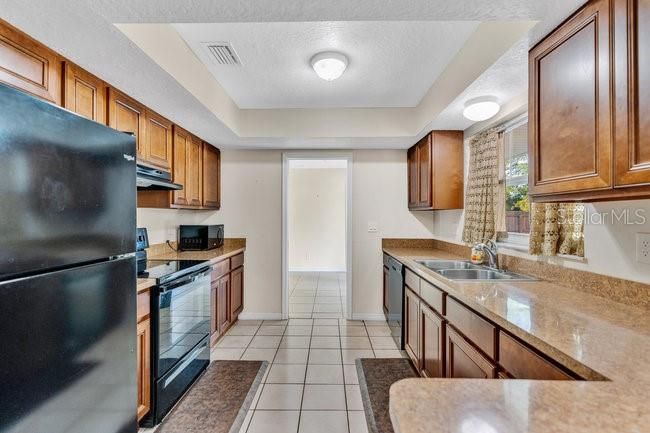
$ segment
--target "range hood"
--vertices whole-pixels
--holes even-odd
[[[136,171],[136,185],[139,190],[179,190],[184,189],[182,185],[171,182],[172,177],[170,172],[168,172],[138,164]]]

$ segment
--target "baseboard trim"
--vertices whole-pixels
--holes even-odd
[[[239,320],[282,320],[282,313],[263,313],[245,312],[241,312],[238,317]]]
[[[380,320],[384,322],[385,318],[384,314],[380,313],[353,313],[352,316],[352,320],[364,320],[373,321]]]

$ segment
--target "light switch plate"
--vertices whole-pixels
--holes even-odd
[[[377,233],[378,231],[378,226],[377,222],[371,221],[369,222],[368,223],[368,232],[371,233]]]
[[[650,233],[637,233],[636,238],[636,250],[637,262],[648,264],[650,264]]]

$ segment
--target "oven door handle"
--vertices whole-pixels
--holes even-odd
[[[207,267],[188,275],[159,286],[159,292],[166,292],[172,290],[177,287],[189,284],[197,280],[206,276],[209,276],[211,271],[209,267]]]

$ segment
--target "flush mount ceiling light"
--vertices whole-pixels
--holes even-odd
[[[337,52],[321,52],[312,57],[311,62],[311,66],[319,77],[327,81],[332,81],[339,78],[344,72],[348,64],[348,60],[345,55]]]
[[[487,97],[480,97],[471,99],[466,102],[463,112],[463,116],[472,121],[483,121],[492,117],[498,113],[500,109],[500,106],[495,97],[485,96]]]

